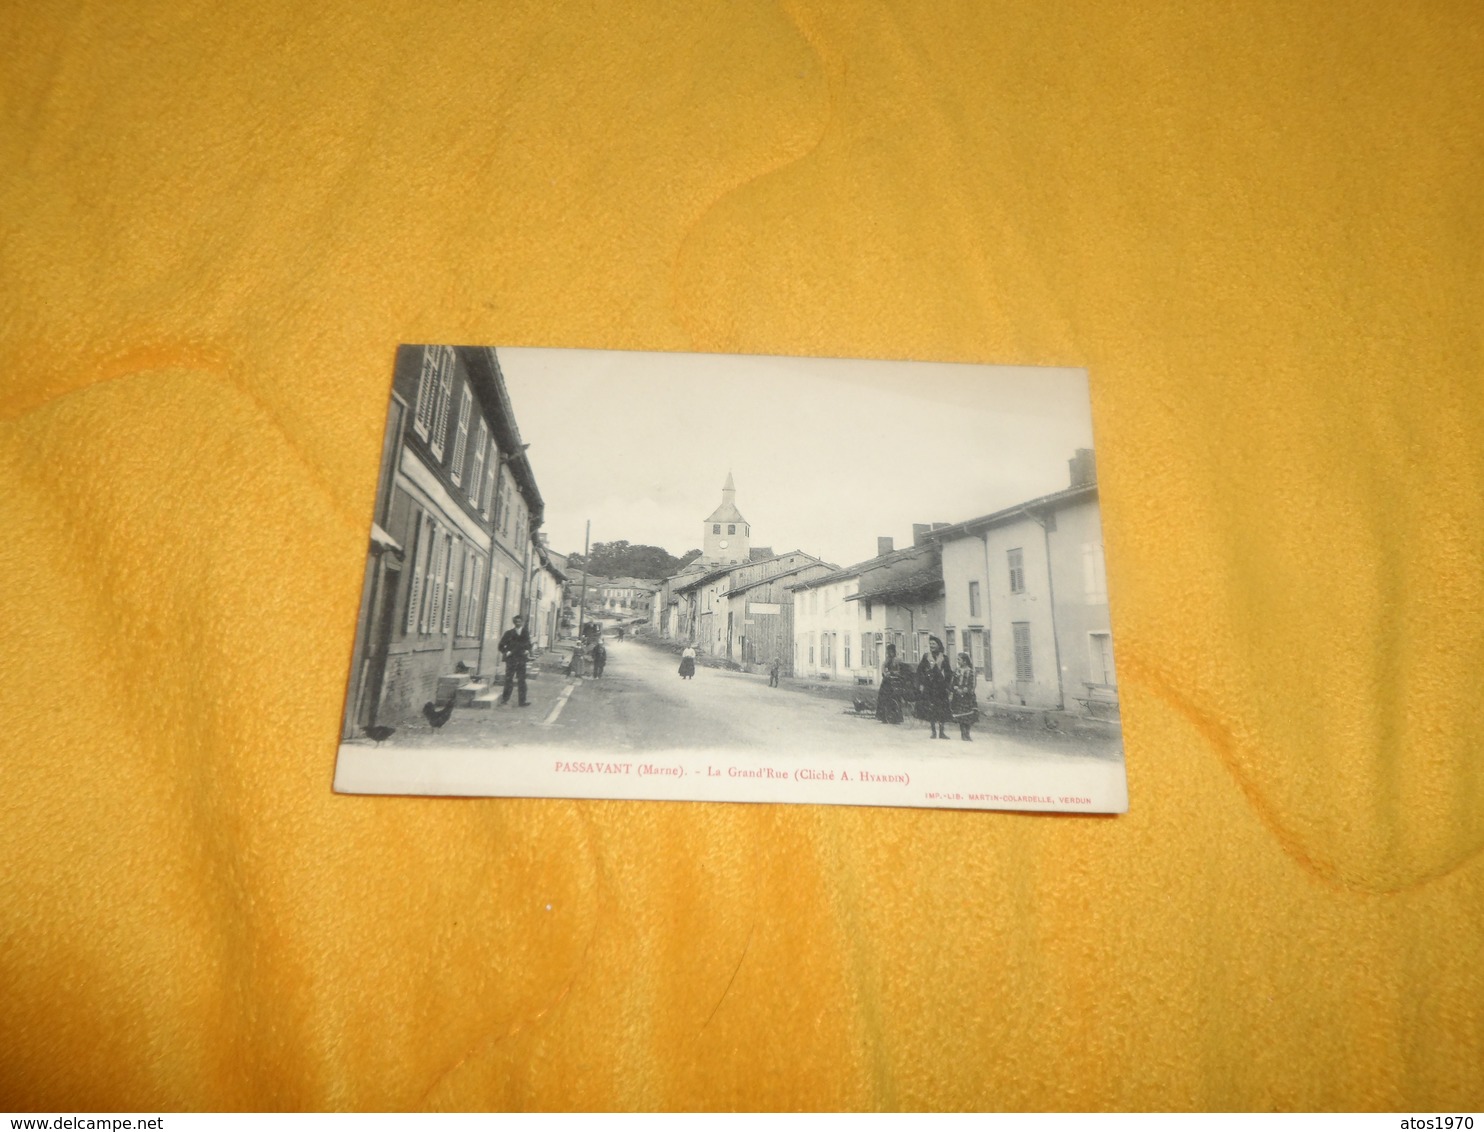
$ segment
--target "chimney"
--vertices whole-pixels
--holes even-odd
[[[892,537],[888,536],[878,536],[877,543],[877,557],[892,553],[894,549],[894,541]]]
[[[931,529],[931,524],[923,523],[912,523],[913,541],[913,546],[919,546],[926,542],[928,534]]]
[[[1070,486],[1075,488],[1095,484],[1096,480],[1096,472],[1094,450],[1080,447],[1069,462],[1070,474]]]

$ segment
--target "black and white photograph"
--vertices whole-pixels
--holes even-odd
[[[335,777],[340,793],[762,802],[1113,813],[1129,808],[1087,371],[1072,368],[411,344],[396,351],[378,478]]]

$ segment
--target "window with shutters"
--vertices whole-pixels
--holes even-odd
[[[1021,548],[1007,550],[1010,587],[1010,593],[1017,594],[1025,592],[1023,553]]]
[[[475,551],[471,548],[465,548],[465,566],[461,588],[456,633],[459,637],[473,635],[479,582],[479,560]]]
[[[1026,622],[1012,622],[1014,658],[1017,681],[1028,682],[1033,680],[1033,673],[1030,634],[1030,624]]]
[[[418,513],[414,545],[411,549],[412,568],[409,581],[404,633],[409,636],[416,631],[425,581],[430,533],[428,529],[430,521],[426,514]]]
[[[449,555],[451,551],[451,536],[437,528],[435,523],[431,548],[433,554],[431,583],[427,588],[427,598],[420,624],[421,631],[428,634],[439,633],[443,614],[444,597],[448,579]]]
[[[414,430],[441,455],[443,441],[441,420],[446,422],[448,392],[450,388],[454,363],[453,350],[448,346],[427,347],[423,354],[420,372],[414,420]]]
[[[956,643],[956,630],[948,627],[945,631],[945,646],[946,652],[950,660],[956,661],[957,646]]]
[[[425,549],[422,555],[422,587],[416,607],[416,631],[421,634],[429,632],[430,611],[441,596],[441,578],[439,571],[442,559],[442,549],[443,535],[436,522],[429,516],[427,520]]]
[[[851,634],[847,631],[844,635],[843,646],[843,667],[849,670],[852,666],[851,661]]]
[[[734,535],[736,529],[735,524],[728,524],[727,533],[730,535]]]
[[[451,633],[453,626],[453,617],[456,603],[455,580],[455,564],[460,563],[462,556],[460,548],[462,544],[461,540],[450,534],[446,551],[445,572],[445,581],[442,608],[437,630],[442,634]],[[457,580],[462,585],[463,578]]]
[[[472,576],[471,551],[462,545],[459,554],[460,572],[453,629],[455,636],[465,635],[466,621],[469,598],[472,591]]]
[[[472,402],[472,392],[466,383],[460,388],[459,408],[455,432],[455,437],[450,466],[450,474],[454,484],[462,484],[464,461],[467,451]]]
[[[1090,603],[1107,603],[1106,576],[1103,548],[1101,544],[1096,542],[1083,543],[1083,555],[1085,595]]]
[[[971,658],[971,662],[977,671],[989,678],[990,676],[989,657],[984,642],[984,629],[973,628],[969,630],[968,641],[968,648]]]
[[[969,595],[969,615],[976,618],[981,616],[980,607],[980,585],[978,581],[971,581],[968,583]]]
[[[477,421],[469,482],[469,493],[476,510],[482,510],[481,501],[484,485],[484,470],[488,440],[488,428],[482,416]]]
[[[496,476],[498,467],[498,450],[494,444],[490,442],[484,470],[484,484],[481,492],[482,500],[480,510],[487,519],[493,514],[495,507],[494,497]]]
[[[712,534],[720,534],[720,524],[713,524],[712,529]]]

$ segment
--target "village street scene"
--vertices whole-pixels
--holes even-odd
[[[914,478],[912,451],[867,456],[811,501],[803,472],[776,468],[791,452],[789,426],[768,415],[752,440],[721,427],[692,449],[671,438],[696,432],[684,415],[667,421],[663,406],[706,400],[700,374],[655,372],[688,356],[604,355],[566,385],[551,359],[580,368],[581,352],[413,345],[398,351],[342,734],[342,763],[360,751],[472,750],[517,760],[545,748],[601,754],[722,751],[1016,763],[1122,762],[1122,740],[1094,453],[1088,424],[1048,425],[1012,475],[961,457],[924,459],[928,474]],[[654,447],[679,453],[677,469],[625,491],[621,480]],[[1006,437],[1035,431],[1054,414],[1012,391]],[[782,394],[842,405],[840,389],[797,372],[782,377]],[[888,443],[913,402],[870,404],[870,391],[842,403],[865,402]],[[727,458],[761,466],[756,504]],[[964,442],[944,433],[944,445],[1008,448],[982,427]],[[635,399],[634,413],[596,410],[604,394]],[[764,370],[746,377],[746,388],[767,391],[771,377]],[[650,359],[641,378],[619,368]],[[736,392],[738,374],[723,373],[722,387]]]

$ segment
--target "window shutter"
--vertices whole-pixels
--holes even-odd
[[[457,422],[455,441],[451,460],[450,471],[453,483],[462,484],[464,459],[467,452],[468,431],[472,404],[472,394],[467,384],[460,389],[460,405]]]
[[[453,614],[455,602],[454,581],[453,571],[455,560],[456,549],[462,541],[450,534],[446,554],[446,568],[443,604],[441,619],[441,632],[446,635],[451,631],[453,624]]]
[[[439,350],[437,403],[431,427],[429,442],[434,454],[441,459],[445,444],[451,399],[453,370],[453,356],[451,348],[442,346]]]
[[[482,511],[486,518],[490,518],[495,509],[495,486],[498,463],[498,450],[491,441],[484,473],[485,480]]]
[[[460,554],[460,582],[457,613],[454,628],[456,636],[467,635],[467,617],[469,597],[473,580],[472,573],[470,551],[465,547]]]
[[[426,588],[426,596],[420,621],[420,629],[426,633],[436,633],[444,580],[444,553],[445,537],[434,521],[430,542],[429,581]]]
[[[422,354],[414,420],[415,429],[424,439],[428,438],[435,407],[437,394],[437,348],[426,348]]]
[[[419,513],[417,517],[414,540],[411,557],[412,567],[405,623],[405,634],[412,635],[417,627],[419,604],[422,594],[424,580],[422,559],[426,552],[427,535],[426,530],[427,516]]]
[[[482,415],[477,422],[473,460],[469,484],[471,500],[477,510],[483,510],[483,503],[485,483],[485,465],[488,441],[488,429]]]
[[[1103,550],[1101,544],[1093,542],[1083,543],[1083,554],[1085,593],[1088,599],[1095,601],[1106,601],[1105,565],[1103,559]]]
[[[1030,625],[1026,622],[1014,622],[1012,626],[1014,641],[1014,652],[1017,681],[1030,682],[1033,678],[1030,636]]]

